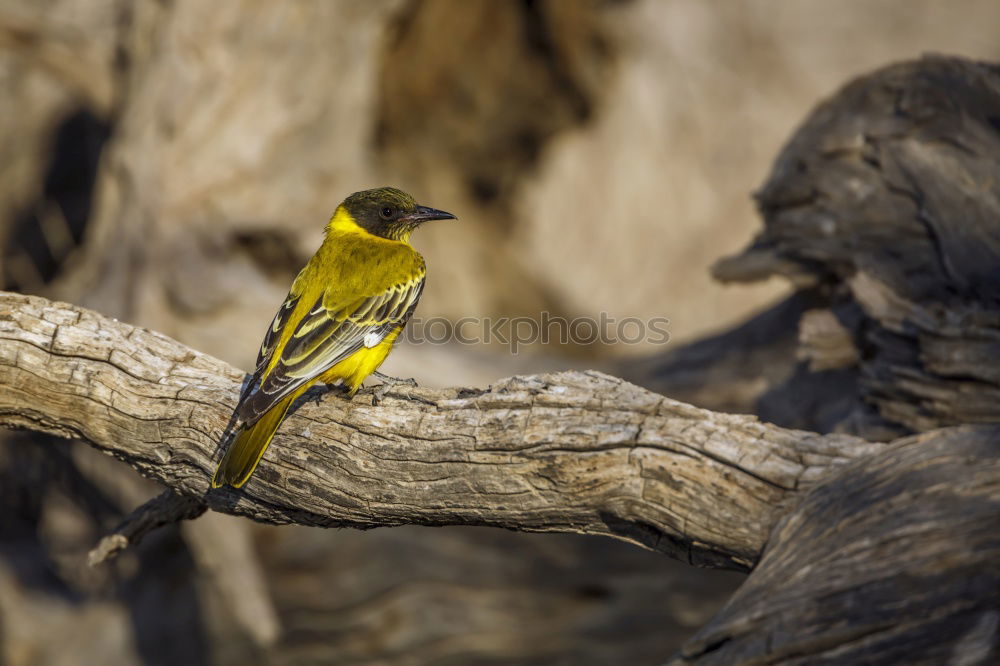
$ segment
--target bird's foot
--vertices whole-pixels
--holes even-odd
[[[413,378],[400,378],[392,377],[376,371],[371,374],[382,382],[380,385],[371,388],[372,398],[372,404],[376,405],[380,404],[388,392],[398,385],[406,385],[414,387],[418,386],[417,381]]]

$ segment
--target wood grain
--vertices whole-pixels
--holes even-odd
[[[722,281],[753,281],[779,274],[798,284],[817,285],[843,328],[840,341],[826,341],[834,355],[814,369],[829,370],[832,362],[846,375],[839,401],[856,403],[842,412],[839,422],[796,423],[814,429],[834,428],[876,439],[897,428],[918,432],[944,426],[1000,422],[1000,299],[997,287],[1000,249],[1000,66],[939,55],[891,65],[857,78],[815,108],[780,153],[766,182],[755,195],[765,227],[743,253],[721,260],[713,270]],[[808,326],[799,349],[811,358]],[[882,423],[858,415],[875,408]],[[788,331],[771,330],[777,340]],[[852,365],[852,346],[860,351]]]
[[[685,405],[598,372],[573,372],[505,379],[485,390],[397,388],[376,408],[365,395],[349,403],[333,393],[305,404],[287,420],[245,493],[227,489],[208,493],[208,479],[218,459],[217,444],[227,424],[244,375],[236,369],[152,331],[137,328],[77,307],[6,293],[0,299],[0,424],[81,438],[184,496],[201,497],[211,509],[267,522],[363,528],[409,524],[491,525],[515,530],[599,534],[623,539],[701,566],[747,569],[758,559],[769,532],[791,498],[841,464],[884,447],[841,434],[825,436],[773,427],[749,416],[721,414]]]

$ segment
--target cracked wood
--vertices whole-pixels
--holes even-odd
[[[508,378],[486,389],[395,388],[377,408],[366,395],[349,402],[333,394],[301,405],[284,423],[253,479],[243,491],[227,489],[207,493],[209,476],[218,459],[218,442],[228,422],[245,375],[235,368],[159,334],[65,304],[14,294],[0,297],[0,424],[83,439],[182,495],[201,498],[211,509],[267,522],[362,528],[399,525],[487,525],[525,531],[553,531],[608,535],[654,549],[698,565],[747,569],[759,558],[769,532],[789,500],[837,466],[885,446],[842,435],[820,435],[774,427],[747,416],[715,413],[683,404],[595,371]]]

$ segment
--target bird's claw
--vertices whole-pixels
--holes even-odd
[[[376,405],[380,404],[388,392],[398,385],[406,385],[414,387],[419,386],[414,378],[397,378],[375,371],[372,375],[381,381],[381,384],[371,389],[372,397],[372,404]]]

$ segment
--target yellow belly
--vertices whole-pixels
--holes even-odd
[[[327,384],[332,384],[340,380],[347,386],[351,395],[355,393],[366,378],[372,374],[378,368],[388,355],[402,328],[401,326],[391,333],[379,344],[372,348],[363,348],[338,363],[317,378],[317,380]]]

